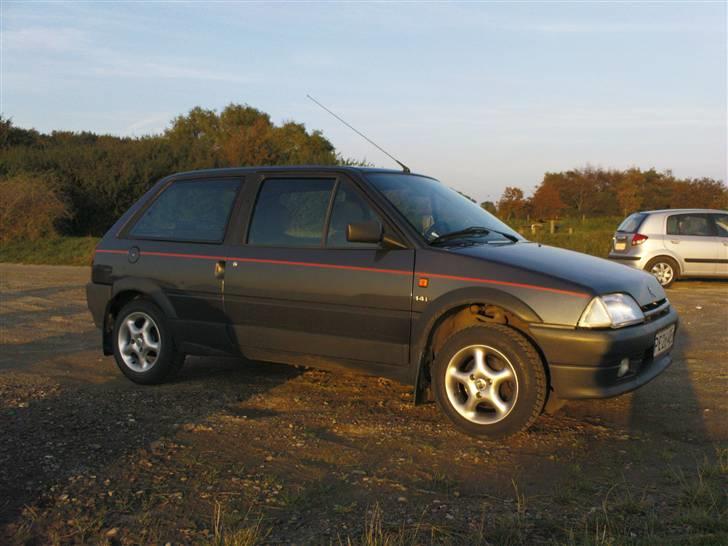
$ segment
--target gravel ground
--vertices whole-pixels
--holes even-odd
[[[728,540],[728,367],[728,282],[680,282],[668,294],[682,319],[673,367],[645,388],[617,399],[571,403],[555,416],[543,416],[531,431],[502,442],[476,441],[453,430],[432,404],[414,407],[409,388],[383,379],[219,358],[192,358],[172,384],[143,388],[124,380],[111,358],[101,356],[99,336],[86,309],[83,287],[90,273],[87,268],[0,264],[0,543],[221,544],[291,543],[300,544],[391,544],[676,543],[725,544]]]

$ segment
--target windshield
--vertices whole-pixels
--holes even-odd
[[[524,240],[520,235],[505,224],[473,202],[434,179],[409,174],[378,173],[367,175],[367,178],[425,239],[429,243],[456,239],[447,239],[445,235],[463,232],[457,239],[474,238],[485,241],[512,242],[513,238]]]

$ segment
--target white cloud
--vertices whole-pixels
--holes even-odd
[[[3,32],[3,46],[11,51],[16,50],[42,52],[58,52],[62,53],[78,51],[89,46],[85,33],[77,29],[71,28],[33,27],[27,27],[14,30],[7,30]]]
[[[138,136],[142,135],[155,134],[162,132],[173,118],[175,114],[167,113],[154,113],[137,120],[126,127],[122,132],[123,135]]]

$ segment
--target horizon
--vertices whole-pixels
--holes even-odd
[[[196,106],[219,111],[230,103],[248,104],[270,115],[275,124],[290,120],[322,132],[344,158],[369,161],[373,166],[397,168],[395,163],[305,98],[308,92],[415,171],[430,174],[480,201],[497,201],[506,185],[519,187],[529,194],[546,173],[582,168],[671,170],[676,177],[727,179],[726,64],[726,3],[550,4],[306,4],[197,4],[111,4],[2,2],[2,74],[0,110],[16,126],[46,133],[56,130],[138,137],[162,133],[174,118]]]

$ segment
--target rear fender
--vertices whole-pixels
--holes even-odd
[[[155,282],[149,279],[129,277],[125,277],[115,281],[112,288],[111,297],[107,303],[104,315],[104,322],[102,330],[102,341],[104,354],[108,355],[113,353],[111,341],[111,336],[113,329],[114,311],[119,311],[113,308],[125,294],[137,294],[148,299],[158,305],[168,319],[176,319],[177,315],[169,299],[160,286]]]

